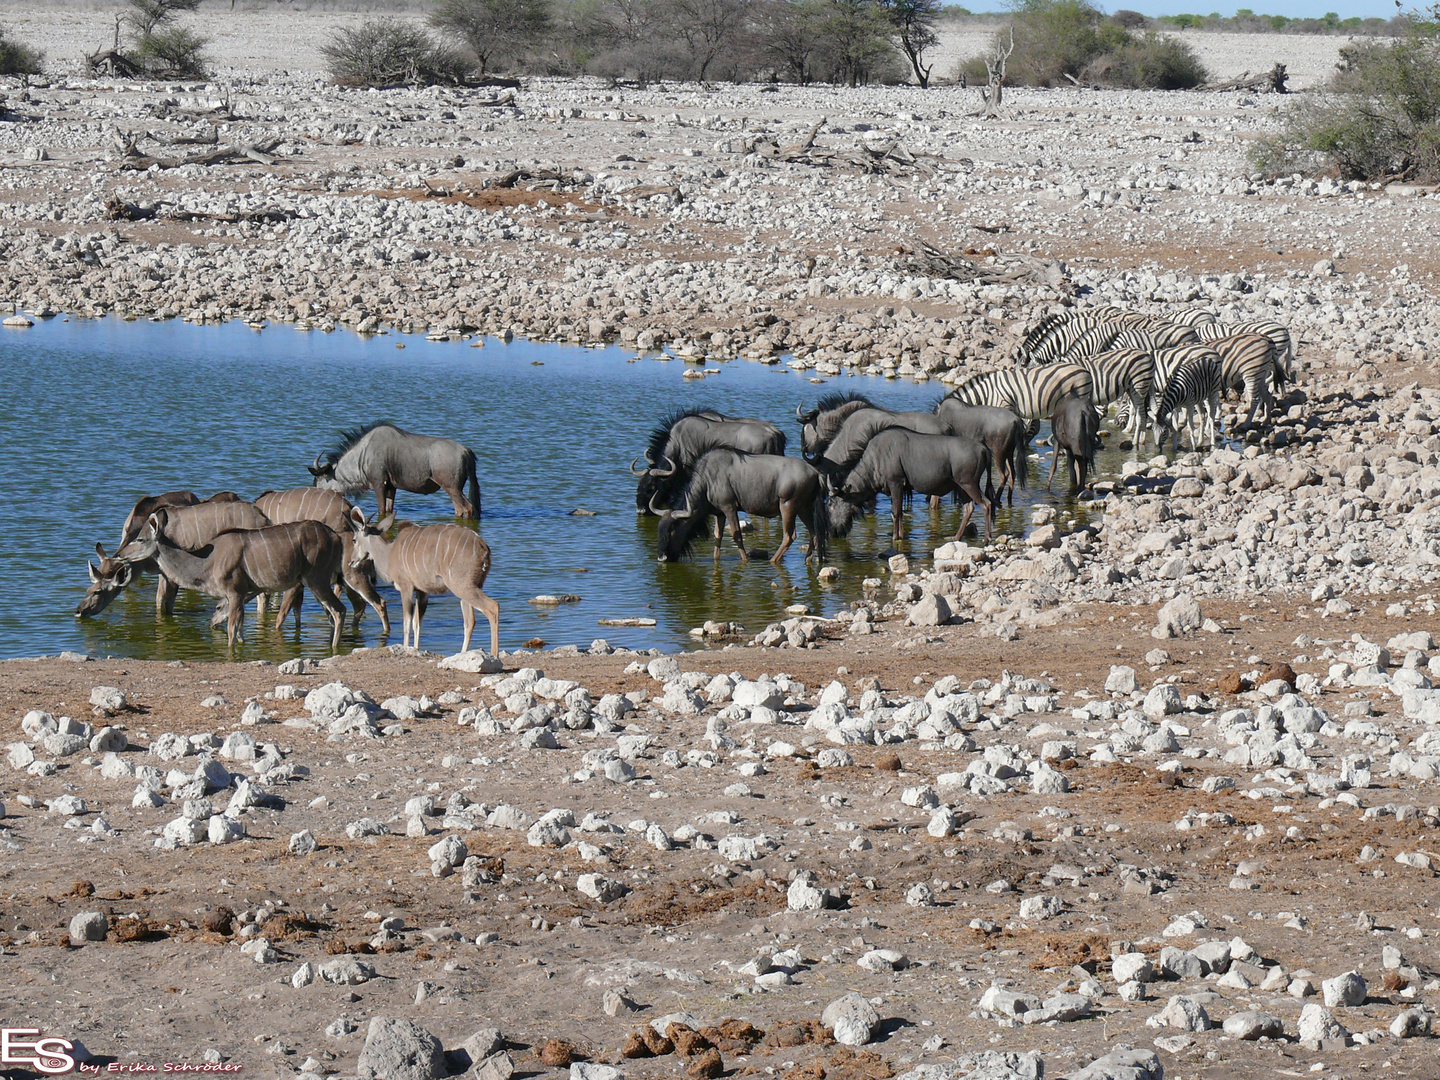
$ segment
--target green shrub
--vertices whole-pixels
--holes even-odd
[[[24,44],[5,37],[5,29],[0,26],[0,75],[24,75],[39,74],[43,68],[43,53]]]
[[[1177,38],[1147,32],[1139,36],[1133,36],[1114,51],[1093,62],[1086,68],[1086,80],[1121,88],[1172,90],[1193,88],[1204,84],[1207,78],[1206,70],[1193,50],[1187,43]]]
[[[1127,88],[1180,89],[1201,85],[1207,77],[1203,66],[1187,42],[1148,31],[1133,34],[1126,24],[1134,24],[1138,13],[1121,11],[1108,19],[1087,0],[1020,0],[1013,23],[1015,49],[1007,67],[1006,81],[1012,85],[1049,86],[1063,85],[1073,80]],[[972,82],[985,82],[983,59],[976,57],[956,70]],[[1008,27],[997,40],[1008,41]]]
[[[1093,61],[1115,49],[1129,37],[1127,31],[1117,24],[1105,21],[1099,11],[1085,0],[1021,0],[1014,22],[1015,51],[1008,65],[1007,79],[1012,85],[1053,86],[1068,82],[1067,76],[1078,78]]]
[[[128,0],[129,10],[125,17],[131,29],[132,49],[126,56],[140,72],[165,77],[200,78],[206,75],[204,52],[206,39],[177,24],[181,13],[195,11],[201,0]]]
[[[335,82],[344,85],[375,87],[460,82],[474,69],[474,63],[452,50],[441,46],[423,28],[402,20],[388,17],[364,21],[359,27],[337,29],[321,47],[329,73]]]
[[[1288,109],[1281,133],[1260,141],[1252,148],[1251,159],[1259,170],[1273,176],[1284,172],[1332,170],[1345,179],[1376,180],[1405,178],[1428,182],[1440,181],[1440,38],[1437,34],[1436,9],[1432,8],[1428,19],[1413,19],[1402,37],[1392,41],[1368,40],[1344,46],[1338,71],[1326,92],[1308,96]]]

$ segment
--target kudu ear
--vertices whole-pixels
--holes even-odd
[[[115,583],[120,587],[126,587],[131,582],[133,575],[133,569],[131,565],[127,563],[121,567],[115,578]]]
[[[379,532],[384,533],[388,531],[394,524],[395,520],[395,514],[391,513],[380,519],[375,526]]]
[[[102,542],[97,542],[95,546],[95,553],[103,560],[107,558],[107,556]]]
[[[349,519],[354,527],[359,528],[363,527],[366,523],[366,516],[361,508],[352,506],[349,512]]]
[[[87,566],[90,582],[99,584],[100,576],[95,564],[87,560]]]

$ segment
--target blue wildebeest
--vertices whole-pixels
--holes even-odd
[[[318,455],[309,470],[315,478],[313,485],[348,496],[369,489],[376,494],[378,516],[393,513],[396,489],[428,495],[443,490],[450,496],[457,517],[475,519],[481,515],[481,500],[474,452],[455,440],[410,433],[385,422],[343,431],[338,446],[327,454]]]
[[[470,650],[477,608],[485,615],[491,627],[492,655],[498,655],[498,604],[483,592],[483,585],[491,567],[490,547],[472,530],[459,525],[445,524],[418,526],[408,522],[399,522],[393,541],[387,541],[384,534],[395,521],[391,514],[372,524],[357,510],[352,513],[353,545],[351,564],[357,568],[372,563],[380,578],[393,584],[401,594],[405,644],[412,645],[418,650],[422,620],[431,594],[452,593],[460,600],[464,625],[462,652]]]
[[[1091,399],[1083,395],[1069,395],[1061,401],[1051,418],[1052,465],[1047,482],[1047,492],[1051,487],[1062,451],[1067,454],[1073,488],[1078,491],[1085,487],[1099,447],[1099,416]]]
[[[778,455],[750,454],[728,449],[714,449],[697,461],[675,509],[662,512],[657,532],[660,561],[678,561],[712,517],[716,520],[716,558],[720,551],[721,520],[729,523],[731,534],[743,560],[749,561],[740,531],[739,512],[782,520],[782,541],[769,561],[777,564],[797,537],[797,519],[805,524],[811,535],[805,557],[824,557],[828,537],[825,482],[816,467],[802,460]]]
[[[988,538],[993,532],[994,511],[993,494],[989,477],[992,464],[990,450],[982,444],[956,436],[923,434],[895,427],[876,433],[830,503],[831,532],[839,537],[846,534],[869,500],[882,490],[890,496],[893,519],[892,537],[895,544],[904,539],[902,504],[909,491],[942,497],[958,491],[968,498],[956,540],[962,535],[977,504],[984,509]],[[980,489],[983,477],[986,490]]]
[[[383,634],[389,635],[390,625],[386,601],[378,594],[370,577],[364,570],[350,566],[353,543],[351,514],[354,508],[344,497],[333,491],[312,487],[278,491],[266,491],[256,498],[255,505],[275,524],[304,520],[319,521],[338,534],[345,549],[344,554],[342,581],[358,622],[367,603],[380,616]],[[286,598],[285,607],[293,607],[298,629],[300,617],[300,597],[298,593]]]
[[[825,471],[831,466],[841,474],[857,461],[872,435],[892,426],[928,434],[945,434],[947,428],[932,412],[892,410],[876,405],[862,394],[851,392],[827,394],[808,412],[797,406],[797,417],[802,425],[802,455]]]
[[[637,471],[633,460],[629,469],[638,479],[636,498],[637,512],[655,513],[652,504],[668,507],[684,486],[696,462],[711,449],[726,448],[754,454],[784,455],[787,437],[779,427],[762,420],[727,416],[709,409],[700,408],[674,412],[653,429],[645,455],[647,469]]]
[[[153,560],[165,576],[179,585],[224,601],[229,646],[243,637],[244,605],[251,597],[270,592],[287,593],[300,584],[308,587],[330,616],[332,624],[332,648],[338,647],[345,612],[330,584],[340,575],[344,556],[340,537],[320,522],[306,521],[224,532],[197,553],[176,544],[171,536],[171,511],[163,507],[151,514],[141,535],[125,549],[135,561]],[[287,614],[282,606],[277,625]]]
[[[206,547],[222,532],[240,529],[257,529],[272,523],[254,504],[240,500],[228,492],[193,504],[158,504],[150,511],[167,510],[170,542],[191,551]],[[158,575],[156,599],[157,614],[168,615],[172,613],[177,589],[174,582],[150,560],[136,556],[133,537],[138,534],[127,520],[125,531],[132,538],[109,558],[98,542],[95,550],[101,559],[98,569],[92,562],[88,567],[91,584],[75,612],[80,617],[99,615],[130,582],[136,572],[154,572]],[[149,518],[148,513],[139,523],[142,530]]]
[[[936,403],[933,412],[945,427],[945,433],[969,439],[984,444],[990,451],[999,480],[996,486],[997,496],[1008,492],[1009,504],[1013,505],[1014,489],[1017,483],[1022,487],[1027,486],[1027,473],[1029,441],[1025,422],[1010,410],[989,406],[975,406],[947,396]]]

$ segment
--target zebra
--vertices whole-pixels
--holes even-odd
[[[1187,360],[1209,360],[1218,366],[1223,362],[1220,354],[1210,345],[1194,343],[1171,348],[1156,349],[1151,355],[1154,363],[1153,380],[1149,397],[1145,404],[1145,410],[1150,429],[1156,433],[1157,449],[1160,441],[1156,420],[1158,406],[1170,379],[1179,366]],[[1128,397],[1121,399],[1117,410],[1116,421],[1129,431],[1132,420],[1132,404]],[[1143,418],[1135,423],[1136,443],[1143,446],[1146,425]]]
[[[959,384],[946,395],[965,404],[1005,408],[1015,413],[1022,419],[1036,421],[1050,417],[1062,398],[1073,393],[1094,397],[1094,380],[1089,370],[1077,364],[1051,364],[1033,369],[1005,368],[976,375]]]
[[[1287,327],[1273,320],[1263,319],[1254,319],[1227,324],[1215,322],[1195,327],[1201,341],[1244,334],[1261,334],[1274,343],[1276,351],[1276,361],[1272,376],[1272,385],[1277,394],[1281,392],[1285,383],[1294,379],[1292,362],[1294,354],[1292,337]]]
[[[1020,364],[1042,364],[1065,358],[1072,352],[1072,344],[1081,336],[1103,327],[1114,327],[1120,329],[1143,329],[1163,324],[1163,320],[1111,306],[1082,310],[1046,314],[1020,339],[1015,348],[1015,357]],[[1097,352],[1103,350],[1103,345],[1088,352]]]
[[[1216,323],[1218,318],[1214,313],[1205,309],[1195,308],[1184,310],[1171,317],[1171,322],[1176,324],[1195,328]]]
[[[1225,390],[1236,390],[1248,396],[1249,408],[1244,423],[1251,423],[1258,408],[1263,405],[1263,416],[1268,422],[1275,408],[1275,401],[1268,384],[1276,380],[1277,354],[1275,343],[1269,338],[1260,334],[1248,333],[1213,339],[1208,342],[1221,356]],[[1278,379],[1283,384],[1283,375]]]
[[[1200,430],[1206,428],[1212,448],[1222,430],[1220,403],[1224,390],[1222,366],[1211,349],[1208,356],[1197,350],[1181,360],[1169,376],[1154,415],[1154,421],[1157,438],[1157,449],[1161,449],[1166,436],[1172,436],[1172,453],[1178,449],[1181,426],[1188,423],[1191,428],[1191,448],[1198,449]],[[1172,423],[1175,414],[1183,408],[1187,415],[1180,425]]]
[[[1075,337],[1065,351],[1055,359],[1073,362],[1083,357],[1118,349],[1136,349],[1153,353],[1156,349],[1171,348],[1197,341],[1197,335],[1193,329],[1165,324],[1148,328],[1124,327],[1117,323],[1106,323],[1095,327]]]
[[[1148,417],[1148,404],[1154,392],[1155,364],[1153,356],[1149,351],[1138,349],[1117,349],[1086,357],[1075,362],[1091,373],[1094,386],[1094,404],[1101,410],[1114,401],[1127,398],[1129,407],[1124,427],[1126,434],[1130,434],[1131,419],[1135,420],[1136,438]]]

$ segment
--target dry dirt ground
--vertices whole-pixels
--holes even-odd
[[[705,750],[706,718],[631,714],[632,729],[652,737],[631,783],[573,779],[587,750],[613,745],[611,736],[562,731],[562,750],[521,750],[517,735],[481,737],[455,723],[459,702],[378,741],[341,741],[274,723],[244,728],[310,773],[273,789],[285,807],[247,811],[244,842],[156,851],[155,837],[177,808],[130,810],[134,779],[100,780],[95,756],[66,758],[49,779],[8,772],[0,923],[7,1020],[80,1041],[104,1062],[200,1061],[207,1049],[255,1076],[289,1076],[310,1056],[314,1070],[352,1074],[370,1016],[411,1017],[452,1049],[478,1028],[499,1027],[521,1074],[555,1075],[537,1056],[548,1039],[568,1039],[591,1061],[621,1063],[629,1076],[674,1076],[685,1063],[674,1058],[620,1061],[616,1053],[637,1023],[680,1011],[707,1025],[738,1017],[769,1033],[791,1021],[815,1021],[828,1001],[854,989],[875,1001],[884,1028],[861,1061],[832,1045],[723,1045],[727,1074],[883,1076],[985,1049],[1040,1052],[1054,1078],[1120,1043],[1145,1047],[1174,1032],[1144,1026],[1173,992],[1196,992],[1195,982],[1151,985],[1151,1002],[1120,1002],[1107,972],[1114,942],[1156,955],[1173,917],[1199,911],[1209,927],[1172,943],[1241,936],[1266,962],[1323,979],[1358,966],[1372,983],[1367,1005],[1339,1011],[1352,1032],[1384,1027],[1409,1000],[1381,987],[1380,947],[1394,943],[1423,972],[1440,966],[1434,873],[1394,865],[1395,850],[1436,850],[1433,821],[1362,820],[1358,810],[1197,791],[1219,765],[1201,757],[1167,778],[1152,759],[1101,765],[1080,758],[1065,796],[1003,795],[957,802],[976,817],[950,838],[926,835],[928,812],[901,804],[900,794],[968,760],[935,744],[853,748],[854,766],[819,769],[806,756],[827,745],[799,727],[747,726],[711,767],[666,764],[663,752]],[[1004,729],[999,743],[1024,743],[1036,720],[1065,724],[1117,662],[1144,670],[1154,612],[1097,605],[1008,643],[958,625],[915,634],[895,625],[860,646],[835,641],[816,651],[734,649],[683,656],[687,671],[789,674],[814,692],[836,677],[853,691],[920,692],[944,675],[997,680],[1003,670],[1049,678],[1061,696],[1061,712]],[[307,716],[300,702],[263,698],[281,681],[307,690],[336,678],[376,698],[458,691],[465,703],[497,704],[472,676],[437,670],[430,659],[371,652],[331,660],[311,675],[279,677],[273,667],[47,659],[0,665],[7,733],[30,708],[87,718],[92,686],[124,688],[132,709],[113,718],[137,745],[122,758],[151,762],[142,749],[163,733],[227,735],[246,701],[258,700],[280,720]],[[1262,604],[1206,608],[1226,633],[1167,644],[1173,659],[1156,671],[1217,711],[1238,702],[1217,688],[1218,677],[1296,656],[1295,636],[1381,639],[1418,628],[1424,620],[1365,616],[1334,626]],[[593,863],[566,849],[528,847],[525,832],[483,827],[460,835],[495,874],[468,890],[456,876],[433,877],[425,850],[441,836],[405,837],[404,803],[429,793],[440,807],[456,792],[491,806],[507,802],[537,817],[554,807],[601,815],[629,830],[624,837],[574,832],[603,850]],[[1309,1051],[1292,1041],[1235,1042],[1210,1031],[1161,1056],[1167,1077],[1358,1076],[1382,1068],[1396,1077],[1434,1077],[1431,1039]],[[1042,997],[1089,971],[1110,991],[1091,1020],[1023,1027],[971,1011],[993,980]],[[634,655],[522,658],[601,694],[659,687],[648,675],[622,675]],[[234,935],[205,929],[207,913],[273,911],[261,932],[279,955],[258,966]],[[374,966],[377,977],[358,985],[290,985],[295,969],[349,953]],[[1302,1003],[1281,990],[1223,994],[1208,1005],[1214,1020],[1250,1006],[1282,1015],[1291,1033]],[[800,952],[792,984],[765,990],[737,970],[763,947]],[[788,912],[785,888],[798,869],[847,895],[839,911]],[[755,860],[726,863],[710,846],[718,837],[763,834],[779,845]],[[672,832],[689,822],[708,838],[661,853],[633,831],[641,818]],[[1378,778],[1364,804],[1425,803],[1428,785]],[[576,891],[576,875],[598,871],[629,886],[625,897],[603,904]],[[82,910],[111,916],[106,941],[71,944],[66,926]],[[911,967],[895,974],[864,971],[855,962],[871,948],[902,951]],[[1017,902],[1035,894],[1061,897],[1063,913],[1042,921],[1017,919]],[[1234,826],[1178,832],[1173,823],[1191,809],[1232,814]],[[644,1009],[611,1019],[600,1006],[605,989],[621,988]],[[388,822],[397,835],[349,840],[345,825],[367,816]],[[87,810],[72,825],[43,802],[72,792]],[[287,855],[288,836],[307,828],[320,843],[313,855]],[[767,769],[736,794],[737,765],[759,759]],[[372,948],[378,918],[395,916],[405,929]],[[802,748],[798,757],[765,757],[765,747],[782,736]],[[929,881],[935,906],[909,907],[906,892]],[[1243,860],[1253,891],[1226,888]],[[1079,880],[1046,878],[1057,863],[1079,868]],[[1366,843],[1385,853],[1380,862],[1356,865]],[[344,1017],[359,1030],[333,1037],[324,1030]],[[1162,886],[1127,887],[1136,867]],[[90,832],[97,814],[116,832],[105,840]],[[1361,910],[1376,920],[1371,935],[1355,932]],[[1343,703],[1332,694],[1316,701],[1338,716]],[[1326,674],[1318,659],[1295,670]],[[1003,878],[1016,892],[986,889]]]

